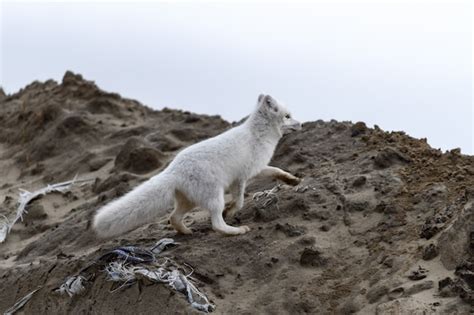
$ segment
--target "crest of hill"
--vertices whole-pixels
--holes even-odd
[[[60,83],[50,80],[43,82],[36,81],[17,92],[1,99],[0,116],[0,142],[4,143],[7,149],[4,155],[12,158],[23,167],[37,169],[43,169],[50,161],[56,168],[46,180],[59,180],[78,172],[84,171],[84,166],[99,156],[103,158],[115,158],[126,143],[132,149],[138,147],[147,147],[145,154],[154,160],[173,152],[198,140],[213,136],[229,127],[229,124],[218,116],[197,115],[179,110],[165,109],[157,111],[145,106],[134,100],[123,98],[118,94],[106,92],[97,87],[94,82],[86,80],[80,75],[67,71]],[[64,174],[57,177],[56,173]]]

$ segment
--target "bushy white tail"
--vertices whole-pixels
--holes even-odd
[[[153,222],[159,216],[165,214],[168,209],[172,207],[174,200],[174,194],[175,186],[170,176],[165,173],[161,173],[140,185],[122,197],[109,203],[100,209],[95,216],[93,222],[93,228],[99,237],[107,238],[119,235],[134,229],[145,224]]]

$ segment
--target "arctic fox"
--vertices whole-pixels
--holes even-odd
[[[300,179],[276,167],[268,166],[277,144],[285,130],[301,130],[301,124],[292,118],[287,109],[269,95],[260,95],[255,109],[244,123],[221,134],[188,147],[179,153],[164,171],[151,178],[120,198],[111,202],[100,209],[94,217],[93,228],[99,237],[107,238],[119,235],[155,220],[158,216],[163,215],[174,205],[174,209],[170,217],[170,223],[179,233],[188,234],[193,232],[181,222],[186,213],[196,207],[207,209],[210,213],[213,230],[229,235],[243,234],[251,230],[246,226],[234,227],[226,224],[222,215],[231,216],[243,206],[246,181],[258,174],[274,177],[296,186]],[[224,193],[227,188],[230,192],[234,200],[225,208]]]

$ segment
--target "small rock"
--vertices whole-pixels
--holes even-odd
[[[328,232],[330,229],[331,228],[330,225],[326,224],[323,224],[320,228],[320,230],[324,232]]]
[[[360,187],[366,184],[367,180],[368,179],[364,176],[360,176],[358,177],[353,181],[352,186],[355,187]]]
[[[355,137],[362,134],[366,133],[366,132],[368,129],[365,123],[363,122],[356,122],[351,128],[351,137]]]
[[[286,223],[283,225],[279,223],[277,223],[275,227],[276,230],[279,231],[283,232],[286,236],[291,237],[300,236],[304,234],[305,234],[305,232],[304,228],[292,225],[288,223]]]
[[[438,287],[439,293],[441,297],[454,297],[458,295],[456,283],[450,277],[446,277],[448,278],[443,279],[438,282]]]
[[[319,250],[312,248],[305,248],[302,253],[300,259],[300,263],[302,266],[309,267],[321,267],[326,265],[327,263],[327,258],[323,257],[321,252]]]
[[[466,262],[465,262],[460,265],[456,267],[455,274],[456,275],[462,279],[468,286],[471,290],[474,290],[474,263]]]
[[[435,244],[430,244],[424,248],[422,258],[425,260],[429,260],[434,259],[437,255],[438,257],[438,249]]]
[[[157,149],[147,146],[145,142],[137,138],[132,137],[124,144],[121,150],[115,159],[115,168],[138,174],[144,174],[152,171],[162,166],[165,155]]]
[[[417,270],[412,270],[408,277],[411,280],[415,281],[423,279],[427,277],[428,270],[423,268],[420,265]]]
[[[355,198],[347,198],[346,201],[345,209],[346,209],[350,212],[360,212],[370,208],[370,205],[368,201],[361,199],[360,200]]]
[[[421,228],[420,237],[424,238],[427,240],[429,240],[430,239],[440,231],[440,229],[437,225],[430,222],[426,222]]]

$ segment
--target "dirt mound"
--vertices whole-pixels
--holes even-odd
[[[115,168],[118,170],[123,170],[138,174],[144,174],[159,168],[163,165],[163,160],[165,159],[165,155],[160,151],[150,146],[140,138],[132,137],[124,144],[121,150],[115,159]]]
[[[131,244],[146,247],[164,237],[173,237],[180,245],[165,254],[180,264],[192,266],[198,287],[214,302],[218,314],[292,313],[359,314],[416,313],[462,314],[470,311],[473,294],[472,278],[474,261],[473,241],[474,157],[462,155],[458,149],[443,153],[430,147],[424,139],[414,139],[401,132],[385,132],[378,127],[369,128],[363,123],[320,121],[305,123],[302,130],[284,136],[277,148],[271,164],[287,170],[303,178],[302,184],[294,187],[264,178],[256,178],[248,185],[244,208],[227,222],[236,225],[247,225],[252,229],[247,235],[224,237],[212,231],[206,210],[197,209],[186,219],[195,233],[191,236],[178,235],[162,220],[107,242],[96,240],[89,227],[92,214],[102,205],[162,170],[180,149],[226,130],[231,125],[217,116],[207,116],[169,109],[154,111],[133,100],[100,90],[93,82],[85,80],[79,75],[67,72],[61,82],[35,82],[13,95],[0,95],[0,213],[11,217],[15,210],[18,188],[33,190],[54,182],[71,179],[77,174],[92,181],[72,187],[71,192],[49,194],[33,202],[23,223],[17,223],[5,242],[0,245],[0,309],[5,310],[34,289],[42,287],[24,307],[25,313],[155,313],[164,310],[168,313],[197,313],[182,297],[165,286],[143,282],[110,293],[112,286],[100,269],[82,294],[71,298],[51,293],[69,276],[73,275],[106,251],[120,245]]]

